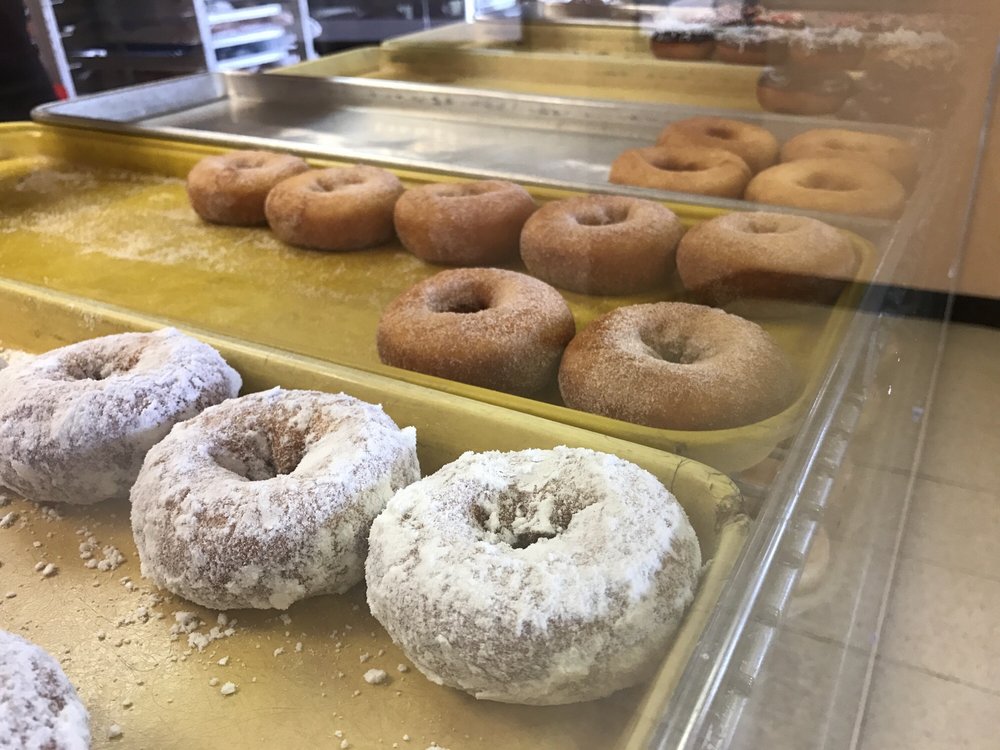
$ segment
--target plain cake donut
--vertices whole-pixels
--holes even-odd
[[[187,193],[192,207],[199,216],[212,223],[246,226],[260,225],[266,222],[264,207],[268,193],[280,182],[308,170],[308,164],[298,156],[253,150],[232,152],[205,157],[192,168],[187,177]]]
[[[12,750],[90,750],[89,717],[74,688],[55,659],[41,648],[14,634],[0,630],[0,747]]]
[[[743,159],[727,150],[685,145],[673,147],[657,146],[627,150],[617,157],[611,167],[609,182],[679,192],[684,192],[732,198],[740,198],[753,173]]]
[[[151,333],[128,333],[93,339],[57,349],[0,371],[0,485],[36,502],[60,502],[82,504],[126,498],[147,451],[171,430],[172,425],[239,393],[241,378],[214,349],[171,328]]]
[[[389,241],[394,237],[393,212],[396,201],[403,192],[403,186],[395,175],[380,168],[364,165],[315,170],[287,179],[275,187],[267,197],[265,211],[270,228],[279,239],[294,246],[331,251],[348,251],[366,248]]]
[[[674,256],[677,244],[684,232],[681,222],[673,212],[659,203],[630,197],[595,195],[548,202],[528,220],[521,235],[521,257],[532,274],[558,287],[586,294],[618,295],[636,293],[663,285],[674,267]]]
[[[203,606],[218,609],[253,607],[285,609],[297,600],[321,594],[342,593],[362,579],[370,525],[394,492],[419,478],[414,428],[399,429],[380,407],[340,394],[275,389],[225,402],[174,428],[148,455],[132,491],[132,527],[144,575],[159,586]]]
[[[415,285],[398,297],[384,310],[378,325],[377,343],[380,359],[385,364],[483,387],[519,394],[530,394],[538,391],[553,381],[563,349],[576,330],[573,316],[560,294],[546,283],[527,275],[502,269],[454,269],[439,273]]]
[[[754,173],[759,172],[777,161],[779,150],[778,141],[772,133],[763,127],[735,119],[709,116],[698,116],[672,122],[661,131],[657,144],[663,146],[676,146],[686,143],[697,146],[721,149],[735,154],[744,160]]]
[[[917,172],[917,150],[912,144],[897,138],[880,134],[832,128],[810,130],[795,136],[785,143],[781,150],[781,162],[788,162],[806,158],[837,158],[871,163],[886,169],[905,185],[911,183]]]
[[[623,307],[601,316],[575,337],[565,351],[559,374],[559,386],[565,404],[573,408],[647,426],[679,430],[707,430],[731,428],[757,422],[777,414],[790,404],[797,393],[796,377],[789,361],[768,334],[754,323],[716,309],[692,304],[664,302]]]
[[[762,212],[737,212],[711,219],[692,228],[682,239],[677,251],[677,268],[684,287],[699,297],[720,305],[744,297],[769,297],[827,302],[831,300],[855,274],[859,261],[854,244],[846,233],[813,218]]]
[[[561,447],[508,453],[470,453],[396,494],[373,524],[366,570],[369,609],[419,670],[433,682],[466,691],[477,698],[512,703],[550,705],[597,699],[646,679],[655,672],[697,589],[701,560],[698,540],[680,504],[652,474],[615,456],[584,449]]]
[[[774,166],[755,176],[747,188],[745,199],[755,202],[829,212],[867,216],[877,218],[896,218],[901,213],[906,197],[904,186],[890,173],[877,165],[852,160],[821,158],[806,158]]]
[[[477,181],[479,182],[423,185],[406,191],[395,204],[394,219],[396,233],[406,249],[423,260],[434,263],[467,266],[483,266],[503,263],[517,256],[521,229],[536,207],[534,200],[525,189],[513,183],[497,180]]]

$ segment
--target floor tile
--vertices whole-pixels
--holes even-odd
[[[932,672],[957,679],[971,685],[1000,692],[1000,581],[987,579],[919,560],[903,557],[898,562],[897,572],[881,642],[881,655]]]
[[[929,422],[923,456],[917,468],[920,476],[937,481],[986,490],[995,490],[1000,484],[1000,426],[989,426],[982,424],[971,424],[963,419],[940,415],[936,411]]]
[[[902,548],[904,556],[971,574],[1000,580],[1000,493],[968,489],[920,479],[915,487]]]
[[[997,746],[997,717],[1000,712],[1000,697],[969,686],[944,679],[910,667],[885,663],[880,660],[876,665],[869,702],[861,732],[860,750],[934,750],[964,748],[983,750]]]

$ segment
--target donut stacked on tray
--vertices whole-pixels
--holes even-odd
[[[466,454],[421,480],[414,427],[401,428],[379,407],[342,394],[275,389],[236,398],[241,378],[208,346],[170,329],[150,334],[119,334],[68,346],[10,366],[0,373],[0,486],[35,500],[82,504],[130,497],[132,528],[143,575],[159,586],[207,608],[285,608],[306,597],[341,593],[365,579],[371,611],[427,678],[487,700],[554,705],[599,698],[652,676],[694,597],[703,565],[699,541],[680,503],[652,474],[615,456],[580,448]],[[40,649],[0,630],[0,735],[26,747],[86,748],[89,740],[86,710],[56,663]],[[85,457],[93,465],[75,478]]]
[[[661,133],[656,146],[625,150],[611,165],[609,182],[663,190],[693,193],[827,212],[893,219],[901,213],[906,197],[906,186],[912,184],[917,170],[916,148],[911,144],[892,136],[841,129],[814,129],[798,134],[781,146],[771,131],[746,121],[717,117],[694,117],[670,123]]]

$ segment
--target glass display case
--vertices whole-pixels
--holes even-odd
[[[469,697],[440,683],[369,615],[364,588],[294,604],[288,612],[240,610],[235,632],[225,636],[228,618],[164,593],[140,578],[125,503],[52,509],[11,495],[1,578],[14,595],[0,605],[0,623],[68,656],[62,665],[90,706],[97,747],[113,723],[125,728],[125,740],[169,746],[164,727],[178,709],[200,718],[179,744],[198,746],[211,720],[248,746],[439,746],[452,748],[847,748],[992,746],[991,709],[998,707],[993,628],[1000,607],[996,555],[1000,312],[997,14],[993,7],[887,3],[877,10],[848,2],[639,4],[571,0],[485,7],[450,24],[451,4],[437,4],[423,30],[262,74],[203,73],[41,106],[32,123],[0,127],[0,190],[10,195],[0,214],[0,346],[33,353],[97,335],[174,325],[212,344],[241,372],[248,392],[277,386],[346,392],[383,405],[400,424],[415,424],[425,474],[464,452],[569,445],[613,453],[647,468],[676,494],[691,519],[705,558],[701,587],[675,639],[640,684],[594,702],[555,706],[513,706]],[[517,182],[539,206],[603,195],[666,206],[687,233],[660,280],[598,293],[531,264],[519,223],[520,253],[489,264],[552,281],[581,333],[624,308],[673,302],[716,306],[755,323],[785,354],[796,394],[762,416],[690,427],[579,407],[560,376],[531,393],[388,361],[381,344],[383,315],[399,294],[443,271],[409,254],[397,211],[395,239],[358,253],[297,250],[266,230],[205,225],[190,211],[182,180],[199,159],[234,149],[264,149],[297,155],[324,169],[360,162],[393,172],[407,189],[489,180]],[[684,242],[722,217],[768,215],[768,259],[699,287],[684,273]],[[773,269],[770,256],[815,247],[814,237],[787,245],[771,236],[821,224],[842,241],[848,269]],[[73,548],[91,537],[113,540],[131,566],[124,587],[75,566]],[[688,178],[735,163],[738,185],[706,188]],[[217,716],[204,713],[224,677],[240,687]],[[67,575],[43,579],[30,568],[51,548]],[[114,612],[104,627],[74,623],[77,611]],[[648,356],[681,366],[685,357],[641,340]],[[571,229],[626,221],[577,217]],[[62,611],[60,584],[77,609]],[[40,617],[48,606],[62,614],[55,623]],[[782,180],[778,194],[765,190],[776,173]],[[766,144],[740,153],[736,140]],[[698,249],[706,257],[728,239]]]

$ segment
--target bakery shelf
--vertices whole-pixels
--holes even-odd
[[[215,11],[207,13],[207,21],[212,26],[273,18],[283,12],[282,3],[269,3],[258,5],[252,5],[221,11]]]

